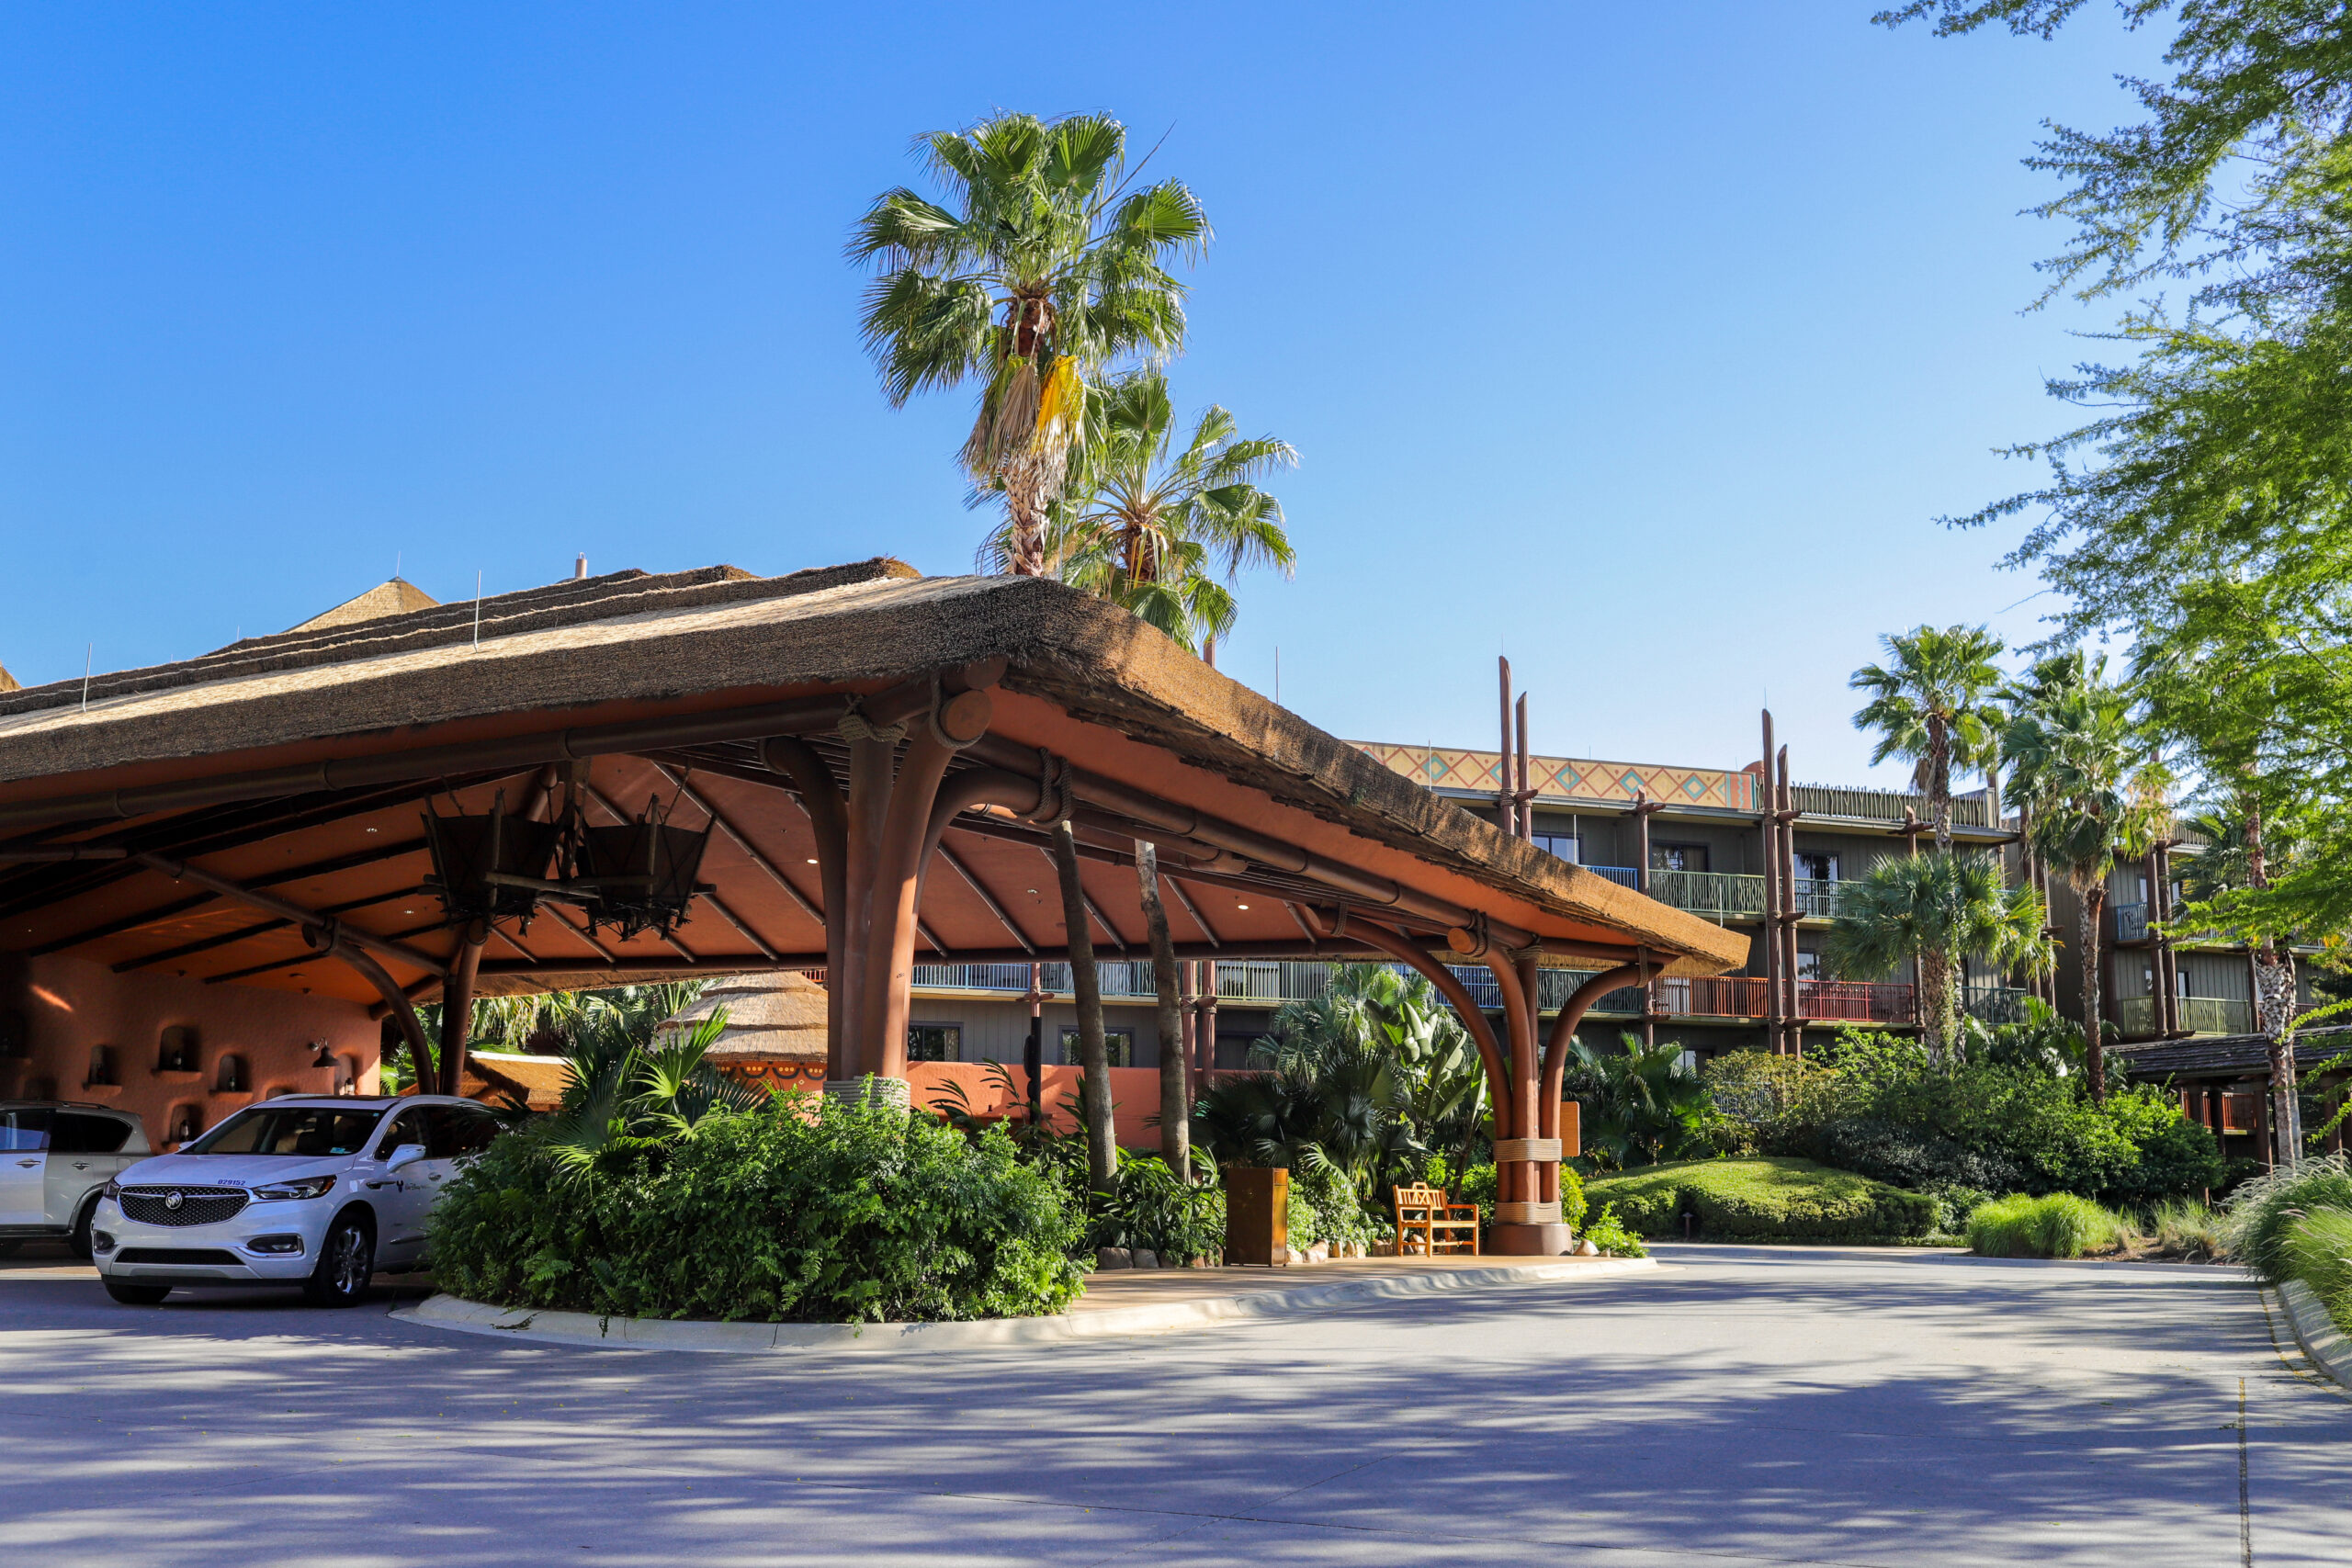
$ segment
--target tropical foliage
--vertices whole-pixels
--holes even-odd
[[[1580,1039],[1574,1043],[1574,1057],[1564,1078],[1563,1096],[1579,1101],[1582,1156],[1591,1168],[1604,1170],[1700,1157],[1713,1151],[1712,1099],[1698,1074],[1685,1063],[1683,1047],[1670,1041],[1645,1047],[1637,1036],[1625,1033],[1617,1050],[1597,1049]]]
[[[1206,243],[1211,230],[1194,195],[1177,179],[1138,183],[1142,166],[1129,167],[1125,127],[1115,119],[1091,113],[1051,119],[1001,113],[962,131],[928,133],[915,146],[942,199],[902,186],[882,194],[856,226],[847,249],[852,260],[878,268],[865,302],[861,329],[893,407],[923,390],[978,383],[980,403],[960,459],[977,485],[1005,499],[1013,571],[1043,575],[1049,513],[1066,488],[1071,446],[1083,438],[1090,383],[1123,358],[1154,362],[1180,349],[1184,335],[1183,288],[1169,268]]]
[[[1399,1179],[1412,1179],[1431,1152],[1446,1152],[1462,1169],[1473,1146],[1484,1141],[1486,1083],[1478,1054],[1458,1020],[1426,980],[1375,963],[1334,964],[1326,996],[1283,1005],[1251,1055],[1262,1073],[1222,1078],[1198,1097],[1193,1123],[1196,1143],[1218,1163],[1288,1167],[1295,1176],[1329,1168],[1340,1173],[1364,1204]]]
[[[1855,728],[1879,732],[1870,761],[1875,764],[1894,757],[1916,762],[1928,800],[1938,851],[1949,853],[1952,841],[1952,773],[1956,767],[1989,770],[1997,762],[2001,714],[1991,699],[2002,678],[1994,661],[2004,644],[1984,628],[1961,626],[1940,628],[1923,625],[1904,635],[1882,637],[1887,662],[1866,666],[1853,674],[1849,685],[1870,698],[1854,717]]]
[[[2035,853],[2064,873],[2077,897],[2077,952],[2081,975],[2081,1013],[2087,1038],[2086,1071],[2094,1099],[2106,1093],[2102,1036],[2100,935],[2108,876],[2120,855],[2138,857],[2166,816],[2166,776],[2133,711],[2133,694],[2105,680],[2102,663],[2075,661],[2055,670],[2045,663],[2039,686],[2019,702],[2005,737],[2013,795],[2030,809],[2030,842]]]
[[[1061,579],[1120,604],[1191,649],[1229,635],[1238,612],[1230,584],[1241,570],[1257,566],[1290,573],[1295,564],[1280,502],[1260,484],[1272,470],[1295,465],[1295,450],[1272,435],[1244,437],[1233,413],[1214,404],[1202,413],[1181,446],[1174,445],[1179,423],[1164,372],[1152,367],[1115,378],[1097,395],[1087,439],[1077,453],[1076,479],[1051,533],[1050,552]],[[1008,530],[999,546],[1000,557],[1010,558],[1012,540]]]
[[[1938,854],[1882,860],[1860,881],[1846,886],[1823,951],[1827,964],[1841,975],[1871,980],[1913,964],[1918,975],[1924,1042],[1930,1056],[1938,1061],[1962,1045],[1957,979],[1966,959],[1976,958],[2000,973],[2021,968],[2043,974],[2054,964],[2054,953],[2045,934],[2046,912],[2040,895],[2029,886],[2007,887],[1997,863],[1983,855]]]
[[[605,1142],[586,1164],[566,1156],[554,1137],[528,1128],[498,1140],[454,1183],[433,1215],[430,1246],[442,1287],[470,1301],[627,1315],[806,1322],[928,1321],[1054,1313],[1082,1288],[1075,1252],[1083,1223],[1053,1179],[1022,1160],[1001,1130],[975,1139],[883,1102],[781,1097],[753,1111],[715,1108],[683,1128]]]

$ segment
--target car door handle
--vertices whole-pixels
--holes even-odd
[[[20,1168],[32,1168],[41,1162],[36,1159],[23,1159],[18,1161]]]
[[[79,1170],[85,1170],[88,1168],[88,1162],[85,1161],[76,1161],[74,1168]]]

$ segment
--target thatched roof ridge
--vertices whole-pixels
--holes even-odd
[[[440,603],[406,580],[396,576],[289,629],[295,633],[323,630],[435,607]]]
[[[1565,863],[1483,821],[1217,671],[1125,610],[1047,579],[870,576],[800,593],[759,592],[761,579],[706,604],[655,601],[627,617],[561,618],[470,642],[439,637],[363,655],[322,656],[288,669],[186,682],[94,703],[90,713],[0,702],[0,781],[90,772],[132,762],[219,755],[338,738],[381,736],[435,723],[638,700],[764,694],[886,682],[996,656],[1010,660],[1004,685],[1156,746],[1319,818],[1522,899],[1529,896],[1694,959],[1691,973],[1714,973],[1745,962],[1748,940]]]
[[[726,1025],[709,1052],[713,1056],[823,1061],[827,1055],[829,998],[824,987],[795,971],[773,971],[736,976],[711,983],[695,1001],[662,1022],[661,1029],[687,1031],[724,1010]]]
[[[727,565],[659,576],[633,570],[484,598],[455,602],[373,619],[327,625],[311,623],[272,637],[247,638],[198,658],[164,665],[97,674],[87,693],[93,705],[115,697],[286,670],[310,668],[417,649],[473,644],[478,613],[481,638],[739,599],[790,596],[859,581],[915,575],[912,569],[888,557],[865,561],[763,579]],[[83,682],[75,678],[25,690],[0,700],[0,716],[82,702]]]
[[[4,666],[0,666],[0,694],[15,692],[22,689],[21,684]]]

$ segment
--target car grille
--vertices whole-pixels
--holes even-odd
[[[182,1227],[215,1224],[232,1218],[247,1205],[250,1195],[242,1189],[200,1187],[180,1188],[123,1188],[117,1201],[127,1218],[139,1223],[161,1226]]]
[[[225,1249],[209,1248],[130,1247],[121,1249],[116,1256],[115,1262],[126,1264],[200,1265],[237,1264],[243,1260]]]

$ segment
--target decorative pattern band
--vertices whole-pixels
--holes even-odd
[[[1496,1205],[1496,1221],[1499,1224],[1563,1224],[1561,1205],[1557,1201],[1544,1202],[1506,1201]]]
[[[1535,1162],[1557,1163],[1563,1156],[1563,1141],[1559,1139],[1497,1139],[1493,1145],[1495,1163],[1498,1166],[1510,1163]]]

